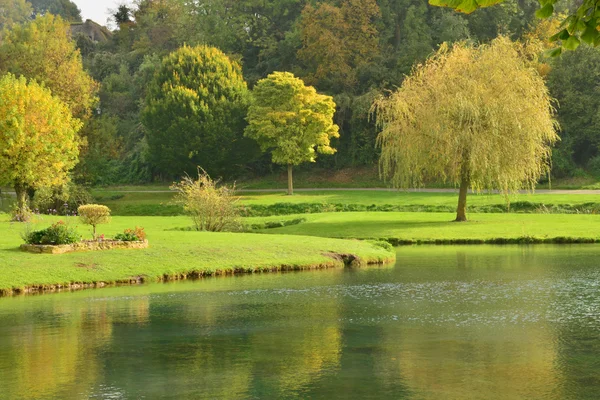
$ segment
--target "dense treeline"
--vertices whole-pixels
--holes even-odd
[[[425,0],[210,0],[199,2],[180,0],[138,0],[133,7],[121,6],[114,11],[115,31],[107,42],[94,42],[82,34],[74,37],[82,54],[85,68],[100,85],[98,104],[82,130],[85,143],[75,175],[77,180],[91,184],[146,182],[159,179],[170,180],[177,177],[172,163],[162,163],[150,149],[142,114],[150,91],[156,90],[152,79],[159,73],[164,58],[184,46],[208,45],[218,48],[235,63],[241,65],[243,77],[250,88],[274,71],[289,71],[322,93],[333,96],[337,106],[335,121],[340,129],[340,137],[331,143],[338,153],[318,158],[317,165],[329,169],[376,164],[379,155],[375,145],[377,133],[370,111],[374,97],[400,85],[415,63],[422,62],[444,42],[469,41],[485,44],[500,34],[524,41],[538,24],[534,14],[539,4],[534,0],[513,0],[466,15],[447,9],[429,6]],[[554,171],[557,176],[572,176],[586,170],[600,175],[600,132],[598,91],[600,51],[582,46],[579,50],[550,61],[545,76],[553,95],[560,103],[558,118],[562,128],[562,140],[554,154]],[[262,175],[276,168],[268,154],[262,155],[252,143],[235,150],[235,159],[231,163],[223,162],[223,156],[231,152],[232,134],[228,133],[218,146],[219,132],[213,132],[210,154],[219,161],[210,166],[212,174],[233,177],[250,174]],[[36,0],[32,6],[36,13],[55,12],[72,22],[81,19],[66,0]],[[244,125],[235,126],[241,138]],[[153,119],[152,125],[161,126],[161,120]],[[165,114],[163,124],[167,127],[169,115]],[[551,28],[541,33],[551,35]]]

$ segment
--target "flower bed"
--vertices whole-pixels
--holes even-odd
[[[117,249],[143,249],[148,247],[148,240],[138,241],[102,240],[104,241],[83,241],[71,244],[63,245],[48,245],[22,244],[20,247],[21,250],[33,253],[48,254],[61,254],[80,251],[95,251]]]

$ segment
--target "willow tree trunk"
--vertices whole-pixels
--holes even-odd
[[[467,197],[469,184],[469,180],[466,178],[462,178],[459,191],[459,198],[456,217],[455,222],[463,222],[467,221],[466,213]]]
[[[292,164],[288,164],[288,190],[287,194],[289,195],[293,195],[293,181]]]
[[[15,190],[17,199],[17,203],[18,211],[21,212],[25,210],[27,206],[27,196],[28,196],[26,187],[20,184],[15,184]]]

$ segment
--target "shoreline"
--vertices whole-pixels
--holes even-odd
[[[24,295],[38,295],[65,292],[71,292],[90,289],[95,289],[108,287],[140,285],[148,283],[165,283],[184,280],[197,280],[217,276],[227,276],[257,274],[279,272],[286,272],[316,270],[339,268],[352,268],[392,264],[396,261],[395,253],[388,258],[376,260],[363,260],[352,254],[326,253],[322,255],[329,257],[331,261],[318,264],[294,265],[284,264],[262,267],[246,267],[219,268],[212,271],[201,271],[196,269],[185,272],[170,274],[165,274],[153,277],[141,275],[113,281],[77,282],[46,284],[34,284],[19,288],[0,289],[0,298],[7,297],[14,297]]]

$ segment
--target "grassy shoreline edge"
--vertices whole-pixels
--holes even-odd
[[[283,264],[270,266],[218,268],[214,270],[206,270],[194,269],[177,273],[167,273],[157,276],[142,275],[111,281],[103,281],[33,284],[17,288],[0,288],[0,297],[27,294],[39,294],[109,287],[114,286],[136,285],[154,282],[161,283],[183,280],[195,280],[215,276],[229,276],[247,274],[300,271],[335,268],[346,268],[383,265],[395,262],[395,252],[387,258],[362,258],[358,255],[329,252],[321,255],[328,257],[331,261],[314,264],[295,265],[291,264]]]

